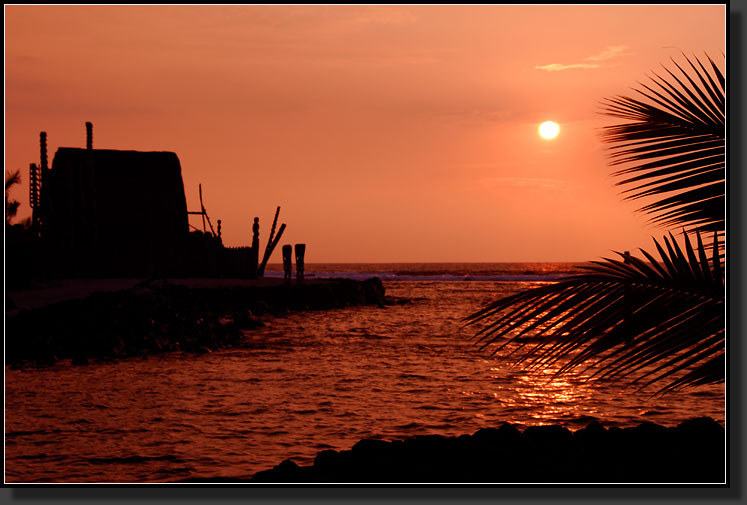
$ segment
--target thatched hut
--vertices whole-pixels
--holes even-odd
[[[112,275],[146,275],[166,267],[178,268],[178,250],[182,248],[189,231],[185,194],[179,159],[175,153],[69,148],[59,148],[54,157],[51,170],[45,171],[42,196],[44,237],[56,251],[59,258],[70,267],[63,270]]]

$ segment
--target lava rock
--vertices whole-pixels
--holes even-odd
[[[6,319],[6,363],[19,367],[25,364],[50,365],[62,358],[75,359],[76,363],[83,362],[83,358],[100,360],[181,350],[200,353],[242,344],[243,332],[263,325],[254,317],[264,314],[286,315],[289,310],[321,310],[349,305],[382,303],[385,296],[382,281],[376,277],[363,282],[346,279],[335,279],[298,285],[236,286],[194,288],[158,280],[142,282],[129,290],[93,294],[84,299],[69,300],[33,309],[22,310]]]
[[[348,451],[325,450],[319,453],[311,467],[299,467],[291,461],[286,461],[270,470],[259,472],[251,479],[255,482],[459,483],[670,483],[720,483],[724,481],[725,429],[710,417],[683,422],[674,429],[647,422],[631,428],[604,427],[595,421],[574,433],[559,425],[530,427],[521,432],[517,427],[507,423],[498,428],[484,428],[471,435],[448,437],[437,435],[416,436],[401,441],[361,440]]]

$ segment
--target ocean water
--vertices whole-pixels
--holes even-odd
[[[325,449],[346,450],[362,438],[400,439],[419,434],[460,435],[507,421],[522,425],[561,424],[575,431],[596,419],[606,426],[631,426],[647,420],[671,427],[691,417],[709,416],[724,424],[725,402],[724,385],[705,386],[661,398],[650,399],[652,391],[640,392],[595,384],[573,376],[556,379],[507,366],[501,357],[480,352],[473,342],[475,327],[464,327],[461,319],[498,297],[558,279],[575,271],[573,264],[348,264],[306,265],[308,277],[382,278],[388,295],[409,298],[412,303],[382,307],[370,306],[298,313],[276,318],[267,317],[263,328],[246,332],[247,347],[198,355],[177,353],[80,366],[64,362],[43,370],[5,370],[5,482],[171,482],[196,477],[248,477],[292,457],[300,465],[311,464],[316,453]],[[282,276],[280,265],[270,265],[267,276]]]

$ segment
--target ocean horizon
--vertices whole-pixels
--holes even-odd
[[[347,278],[359,280],[378,276],[382,281],[512,281],[547,281],[556,280],[580,272],[580,262],[320,262],[305,264],[304,276],[312,278]],[[270,263],[265,272],[265,277],[283,277],[283,266],[279,263]]]

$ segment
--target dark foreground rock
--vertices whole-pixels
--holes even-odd
[[[314,280],[299,284],[286,285],[280,282],[270,284],[210,287],[193,287],[162,281],[150,281],[139,284],[132,289],[94,294],[82,299],[68,300],[37,308],[22,310],[6,318],[5,349],[6,364],[21,366],[25,364],[47,365],[62,359],[71,359],[74,364],[86,364],[91,359],[110,359],[174,351],[203,352],[242,344],[242,330],[252,329],[262,325],[257,316],[282,314],[290,311],[327,309],[366,304],[382,305],[390,303],[379,278],[363,281],[344,279]]]
[[[448,437],[438,435],[418,436],[404,440],[387,441],[363,439],[346,451],[325,450],[317,454],[313,466],[302,467],[288,459],[272,469],[256,473],[251,481],[257,483],[578,483],[723,483],[725,478],[725,429],[711,418],[696,418],[669,428],[649,422],[630,428],[604,427],[596,421],[575,433],[558,425],[530,427],[521,432],[516,426],[506,423],[500,427],[482,429],[471,435]]]

